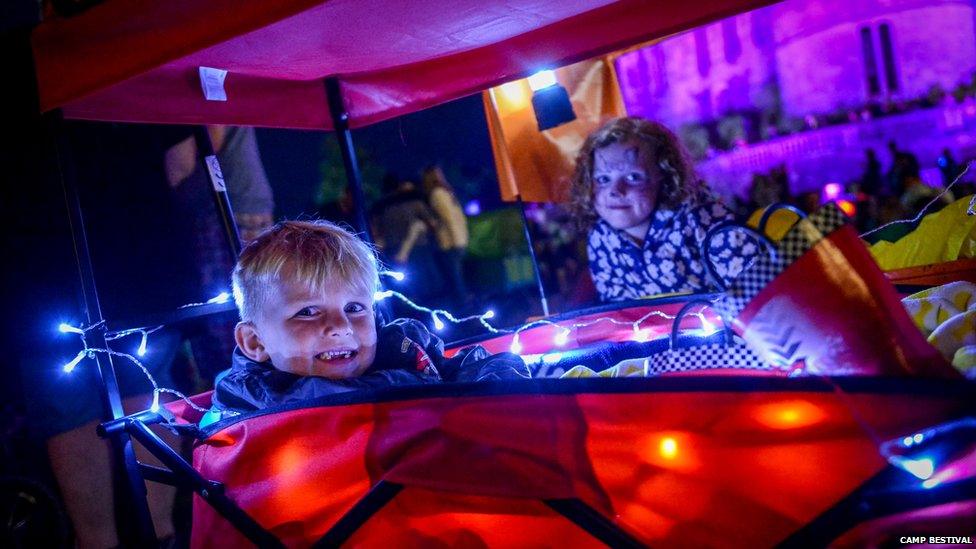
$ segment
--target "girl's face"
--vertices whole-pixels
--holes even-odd
[[[636,142],[629,141],[610,144],[594,151],[593,186],[595,209],[598,215],[612,227],[623,231],[640,243],[646,235],[656,203],[661,181],[661,174],[642,147]]]

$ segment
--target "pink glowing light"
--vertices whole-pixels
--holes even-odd
[[[837,183],[829,183],[824,186],[823,190],[824,196],[826,201],[831,201],[836,199],[840,197],[843,192],[843,188],[841,184]]]

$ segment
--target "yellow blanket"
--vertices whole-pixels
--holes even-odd
[[[639,358],[641,359],[630,359],[622,361],[614,366],[605,370],[598,372],[585,366],[579,365],[575,366],[562,375],[560,379],[571,378],[584,378],[601,377],[606,378],[629,377],[647,377],[647,359]]]
[[[968,282],[954,282],[916,293],[903,299],[903,303],[915,323],[927,337],[929,342],[968,377],[976,376],[976,284]]]
[[[880,241],[870,247],[870,251],[882,269],[886,271],[917,266],[941,263],[963,258],[976,257],[976,216],[967,216],[967,210],[972,194],[959,200],[937,212],[924,217],[915,230],[894,242]]]

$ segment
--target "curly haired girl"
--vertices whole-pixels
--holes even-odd
[[[572,183],[570,208],[582,229],[588,231],[588,254],[591,273],[601,301],[632,299],[666,293],[700,292],[709,288],[700,251],[701,243],[710,225],[732,219],[732,211],[711,195],[706,185],[697,178],[688,155],[674,134],[660,123],[634,117],[612,119],[589,136],[578,154]],[[709,250],[718,275],[724,278],[736,276],[757,251],[755,244],[734,233],[717,237]]]

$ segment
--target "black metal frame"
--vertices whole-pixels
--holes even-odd
[[[194,136],[198,156],[202,161],[207,172],[212,194],[223,229],[228,246],[232,253],[232,257],[237,258],[242,250],[242,243],[233,213],[222,172],[208,129],[204,126],[197,126],[194,131]]]
[[[641,543],[580,499],[576,498],[554,499],[543,500],[546,505],[575,524],[579,526],[595,538],[613,548],[630,548],[645,547]]]
[[[544,317],[549,317],[549,311],[548,304],[540,271],[531,235],[525,210],[525,204],[519,192],[516,197],[523,225],[524,234],[530,257],[533,267],[533,271],[539,294],[542,311]]]
[[[81,294],[87,325],[93,327],[85,335],[86,339],[96,347],[104,348],[106,327],[99,300],[88,242],[83,213],[74,167],[62,128],[62,118],[59,112],[47,118],[47,128],[54,141],[54,150],[59,165],[81,285]],[[118,530],[120,541],[149,540],[155,544],[156,537],[137,460],[129,437],[124,433],[110,439],[112,456],[124,466],[113,470],[113,479],[117,485],[124,484],[128,489],[123,493],[126,500],[121,508],[131,511],[131,520],[123,521]],[[124,416],[118,383],[111,355],[95,355],[104,417],[116,419]]]
[[[95,353],[95,359],[105,422],[99,428],[99,435],[109,439],[113,459],[122,466],[113,469],[113,482],[127,489],[116,491],[123,500],[118,507],[126,515],[116,523],[119,539],[123,546],[153,547],[157,540],[146,496],[145,479],[177,486],[190,487],[223,515],[233,519],[235,526],[262,546],[276,546],[270,540],[277,541],[223,494],[221,489],[199,476],[185,460],[147,428],[147,423],[159,422],[157,414],[146,412],[125,416],[112,356]],[[56,112],[47,118],[47,129],[52,139],[66,202],[81,287],[81,297],[88,328],[84,336],[88,345],[94,348],[106,348],[106,336],[110,323],[104,318],[99,300],[77,179],[60,112]],[[206,127],[200,126],[194,132],[198,156],[207,171],[212,193],[230,250],[237,258],[241,249],[241,241],[216,154]],[[177,311],[167,316],[173,320],[229,311],[227,304],[207,304]],[[139,463],[132,444],[133,437],[171,469],[167,470]],[[133,323],[143,327],[147,323]]]
[[[340,151],[349,187],[352,193],[353,207],[355,214],[356,229],[363,238],[369,243],[373,242],[365,215],[365,197],[363,189],[362,179],[352,139],[349,123],[349,115],[344,103],[338,78],[333,76],[325,79],[324,84],[329,109],[337,139],[339,140]]]
[[[314,544],[313,548],[321,548],[340,547],[360,527],[370,518],[400,493],[404,487],[400,484],[381,480],[369,490],[366,495],[350,508],[328,532]]]

